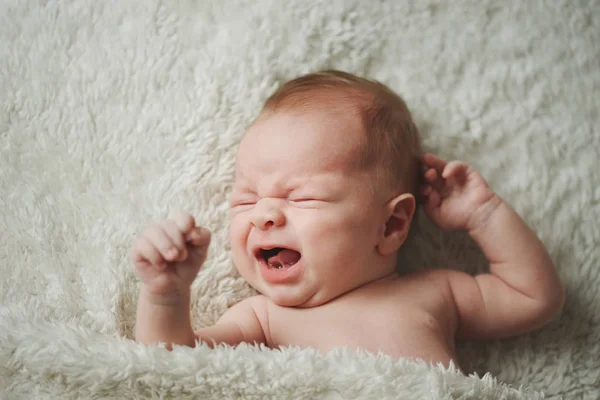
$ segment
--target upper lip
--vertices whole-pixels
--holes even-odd
[[[276,248],[288,249],[296,251],[299,251],[292,246],[287,245],[278,243],[277,244],[273,243],[268,243],[270,244],[262,244],[256,245],[252,247],[252,251],[253,255],[257,258],[262,258],[261,250],[270,250]]]

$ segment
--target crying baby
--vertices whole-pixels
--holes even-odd
[[[305,75],[283,84],[266,102],[262,110],[244,134],[238,150],[234,185],[230,200],[230,238],[234,265],[243,278],[260,293],[231,307],[215,325],[193,332],[190,316],[190,287],[206,258],[211,234],[184,211],[151,226],[133,243],[131,255],[140,283],[135,340],[148,344],[160,342],[174,345],[260,343],[272,348],[291,345],[327,351],[339,347],[385,353],[395,358],[415,358],[446,365],[456,362],[455,341],[461,339],[494,339],[517,335],[543,326],[559,312],[565,299],[565,292],[550,258],[542,243],[511,207],[496,194],[474,168],[461,161],[447,161],[432,154],[423,154],[419,135],[405,102],[384,84],[338,71],[326,71]],[[442,229],[467,231],[489,260],[489,271],[475,276],[447,268],[427,269],[400,277],[396,271],[396,254],[407,238],[418,202],[429,218]]]

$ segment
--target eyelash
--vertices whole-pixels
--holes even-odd
[[[303,198],[289,199],[288,197],[287,201],[299,206],[301,203],[305,207],[309,208],[310,205],[315,205],[322,201],[317,199],[311,198]],[[231,208],[247,208],[253,206],[258,202],[255,201],[241,201],[234,204]]]
[[[243,207],[252,206],[256,204],[256,202],[252,202],[248,201],[246,202],[239,202],[234,204],[233,207]]]
[[[317,206],[321,201],[317,199],[309,198],[302,198],[300,199],[289,199],[289,201],[293,203],[296,206],[303,208],[313,208]]]

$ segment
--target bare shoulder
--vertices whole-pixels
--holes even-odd
[[[410,275],[409,275],[422,292],[431,294],[434,291],[454,305],[455,301],[454,295],[457,288],[461,288],[465,289],[475,284],[475,278],[465,272],[452,269],[433,268],[422,270]]]
[[[450,295],[451,293],[449,283],[450,276],[452,272],[446,269],[437,269],[430,268],[426,269],[423,269],[401,277],[400,284],[408,285],[416,290],[430,294],[433,292],[443,295]]]
[[[241,301],[232,307],[236,307],[240,305],[249,306],[253,308],[253,309],[265,307],[266,301],[266,297],[262,295],[258,295],[252,296],[245,299]]]
[[[234,305],[225,312],[219,322],[230,321],[238,321],[241,319],[245,319],[252,318],[260,320],[262,315],[266,312],[266,304],[265,297],[261,295],[257,295],[245,299]]]
[[[456,306],[451,286],[451,282],[455,274],[465,274],[457,271],[446,269],[430,269],[421,270],[401,277],[397,282],[398,288],[397,292],[399,296],[410,296],[411,303],[427,312],[438,320],[445,319],[448,325],[452,329],[456,328],[458,317]]]
[[[218,343],[226,343],[234,345],[241,342],[258,343],[265,343],[266,338],[266,334],[263,328],[262,317],[265,309],[264,303],[259,296],[255,296],[246,299],[236,304],[227,310],[221,317],[215,325],[202,329],[197,332],[198,337],[209,338]]]

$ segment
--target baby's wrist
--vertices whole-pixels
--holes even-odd
[[[190,289],[188,288],[174,290],[167,292],[162,292],[158,293],[153,291],[145,285],[143,283],[140,288],[140,293],[139,300],[153,305],[169,307],[178,307],[182,306],[189,307],[190,299]]]
[[[494,214],[498,212],[504,202],[498,195],[494,193],[486,202],[482,204],[474,211],[465,228],[467,232],[471,235],[473,235],[482,230],[488,223],[492,218]]]

